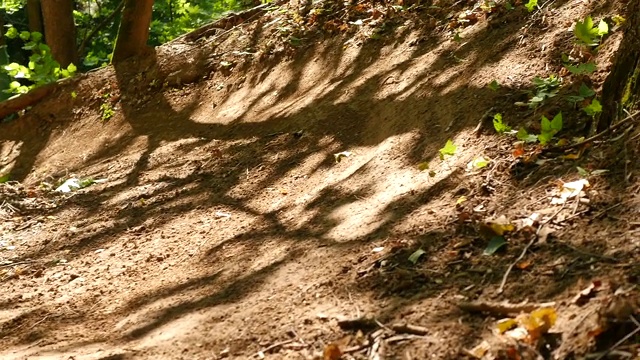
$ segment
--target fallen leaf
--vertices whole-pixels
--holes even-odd
[[[588,300],[595,296],[596,293],[600,288],[602,284],[601,281],[596,280],[591,283],[588,287],[580,291],[573,299],[573,303],[579,306],[582,306],[588,302]]]
[[[466,351],[468,355],[469,355],[478,359],[480,359],[484,357],[489,351],[491,349],[491,345],[485,340],[483,340],[480,344],[476,346],[472,349]]]
[[[418,164],[418,168],[421,172],[422,171],[429,169],[429,163],[427,162],[422,162]]]
[[[323,360],[339,360],[342,356],[342,352],[338,345],[336,344],[330,344],[325,347],[323,354]]]

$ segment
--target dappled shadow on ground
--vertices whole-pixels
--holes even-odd
[[[159,59],[153,54],[139,63],[114,68],[117,86],[122,95],[120,105],[123,132],[81,164],[91,175],[110,174],[104,163],[115,162],[124,169],[97,191],[80,192],[49,214],[61,217],[71,213],[74,231],[60,230],[58,240],[21,253],[21,259],[46,260],[63,251],[78,259],[104,248],[117,247],[136,254],[126,261],[147,263],[153,252],[175,240],[186,248],[194,245],[179,237],[187,237],[201,247],[188,257],[177,250],[176,266],[184,272],[164,278],[141,265],[131,265],[139,271],[155,281],[143,288],[110,286],[111,293],[130,291],[118,308],[114,306],[108,314],[92,314],[90,302],[77,309],[72,322],[45,323],[39,336],[43,338],[90,320],[100,320],[112,326],[134,313],[143,317],[112,332],[105,328],[90,341],[124,343],[144,337],[191,314],[252,299],[253,304],[267,301],[261,293],[274,284],[279,273],[323,247],[336,258],[334,267],[360,270],[353,256],[372,260],[369,247],[388,240],[398,241],[398,250],[392,253],[403,270],[365,274],[364,280],[342,280],[360,297],[392,300],[376,314],[382,319],[392,319],[425,299],[435,304],[446,292],[461,292],[472,284],[480,285],[464,293],[475,297],[498,285],[508,262],[498,264],[488,258],[463,262],[450,247],[465,240],[473,240],[463,249],[476,256],[483,245],[473,243],[475,229],[456,225],[454,209],[450,206],[458,196],[478,191],[488,185],[468,181],[460,167],[467,162],[436,164],[434,178],[413,169],[418,162],[436,160],[439,148],[450,138],[462,137],[472,152],[481,153],[485,145],[468,135],[489,107],[512,102],[526,80],[520,79],[496,93],[481,85],[487,78],[473,78],[480,69],[497,66],[512,53],[526,19],[521,12],[494,19],[468,36],[463,44],[429,38],[430,34],[417,34],[430,39],[417,46],[404,46],[411,34],[402,31],[393,46],[382,47],[372,42],[353,52],[341,46],[324,46],[304,52],[293,61],[282,64],[274,62],[243,80],[244,87],[222,94],[206,82],[183,89],[184,100],[179,90],[157,88],[137,76],[158,67]],[[566,252],[573,267],[551,279],[546,290],[523,291],[536,280],[516,281],[506,289],[505,298],[545,299],[561,293],[578,281],[581,256]],[[504,192],[502,211],[522,203],[518,197],[536,183],[511,180],[507,174],[489,185]],[[24,143],[15,167],[32,171],[39,153],[52,135],[49,129],[45,140],[39,137],[35,144]],[[411,268],[406,256],[419,247],[426,251],[435,269]],[[218,212],[232,215],[230,222],[215,221],[208,230],[199,233],[197,217],[214,218]],[[434,306],[435,318],[447,323],[459,315],[454,309]],[[448,341],[469,345],[471,331],[458,330]],[[558,253],[543,246],[537,256],[546,267]],[[356,155],[337,164],[331,154],[348,149]],[[23,323],[34,325],[43,314],[36,310],[23,316]],[[316,263],[309,273],[333,276]],[[402,229],[404,223],[425,223],[424,228]],[[431,206],[443,206],[429,213],[425,211]],[[411,167],[413,171],[402,175],[403,168]],[[2,334],[10,336],[11,325]],[[28,335],[20,341],[32,342]],[[458,277],[449,283],[448,276]]]

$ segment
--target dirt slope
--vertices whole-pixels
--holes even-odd
[[[542,358],[571,358],[606,349],[633,329],[620,327],[603,342],[590,332],[589,321],[616,298],[611,294],[619,288],[632,295],[638,274],[637,190],[633,130],[622,141],[603,145],[577,160],[551,159],[539,166],[521,168],[512,155],[513,139],[497,136],[490,126],[473,131],[491,107],[515,127],[539,121],[540,113],[512,105],[525,100],[532,78],[560,71],[560,55],[572,46],[570,27],[576,19],[625,13],[623,1],[558,0],[532,15],[521,9],[494,15],[462,30],[460,43],[440,27],[428,27],[420,16],[408,17],[381,40],[359,44],[357,35],[317,36],[298,49],[286,45],[266,54],[276,13],[231,29],[219,43],[205,39],[195,44],[176,42],[157,49],[148,58],[87,74],[39,104],[18,120],[0,125],[0,169],[23,183],[3,185],[0,234],[3,266],[0,319],[1,359],[186,359],[253,358],[288,359],[313,359],[335,341],[352,350],[343,358],[456,359],[491,335],[496,316],[472,314],[456,305],[465,300],[557,302],[556,344]],[[504,274],[529,241],[525,235],[514,236],[503,253],[483,257],[486,243],[475,224],[460,217],[468,211],[485,219],[505,216],[514,222],[538,213],[555,231],[548,240],[534,246],[525,259],[531,264],[513,269],[502,293],[496,294]],[[590,179],[589,204],[550,205],[558,180],[578,180],[577,166],[611,170],[607,175]],[[622,32],[613,32],[597,54],[598,71],[591,78],[596,91],[606,76]],[[55,194],[39,185],[74,176],[108,180],[67,195]],[[395,329],[399,337],[357,348],[363,339],[400,322],[427,329],[417,337]],[[595,301],[581,308],[572,302],[573,295],[595,280],[605,283]],[[467,164],[480,155],[493,159],[490,167],[468,172]],[[450,138],[458,147],[456,153],[441,162],[438,151]],[[585,119],[578,112],[565,114],[565,128],[578,128]],[[407,259],[419,247],[426,252],[414,266]],[[564,106],[554,102],[542,112],[553,114]],[[339,321],[364,317],[377,319],[354,324]],[[463,12],[470,4],[457,2],[450,10]],[[486,87],[493,79],[503,86],[496,92]],[[632,300],[624,300],[630,314],[637,310]],[[108,108],[114,108],[114,117],[102,120]],[[430,162],[430,170],[418,170],[418,163]],[[351,152],[337,163],[334,153]]]

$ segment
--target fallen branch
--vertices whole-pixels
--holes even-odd
[[[635,119],[636,115],[640,115],[640,111],[636,111],[635,113],[631,114],[627,117],[603,131],[593,136],[575,144],[557,147],[550,147],[542,150],[542,152],[563,152],[572,149],[577,148],[592,142],[601,138],[608,133],[620,127],[630,121]]]
[[[422,336],[428,334],[429,330],[427,328],[415,325],[408,324],[404,323],[398,323],[400,324],[395,324],[391,325],[391,329],[395,332],[398,333],[402,333]]]
[[[469,312],[488,313],[496,315],[504,315],[506,316],[516,314],[523,312],[530,312],[537,309],[545,307],[551,307],[555,306],[555,302],[541,303],[523,303],[519,304],[501,303],[477,301],[475,302],[462,302],[457,305],[459,309]]]
[[[256,356],[260,358],[264,358],[264,354],[279,347],[281,347],[291,343],[295,341],[292,339],[288,339],[290,340],[287,340],[275,343],[262,350],[257,353],[256,352]]]

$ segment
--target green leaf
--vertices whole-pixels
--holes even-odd
[[[423,171],[429,169],[429,163],[427,162],[422,162],[417,165],[419,166],[417,166],[420,171]]]
[[[591,89],[583,83],[582,83],[579,89],[579,93],[581,97],[587,98],[592,96],[595,95],[595,91]]]
[[[594,28],[593,20],[591,16],[587,16],[583,22],[577,21],[574,28],[574,34],[579,41],[580,42],[588,46],[594,46],[598,44],[597,38],[599,34],[598,28]]]
[[[30,39],[31,35],[31,33],[27,31],[21,31],[19,35],[20,39],[25,40],[23,41],[28,41]]]
[[[539,0],[529,0],[527,4],[525,4],[526,9],[530,12],[532,12],[536,7],[537,9],[538,1]]]
[[[11,26],[11,28],[10,26],[5,34],[5,35],[7,38],[14,39],[18,37],[19,36],[19,32],[18,31],[15,27]]]
[[[550,132],[543,132],[539,135],[538,136],[538,141],[541,143],[539,144],[545,145],[552,139],[554,134]]]
[[[602,112],[602,107],[600,103],[597,99],[593,99],[590,105],[587,106],[583,108],[583,111],[588,115],[593,117]]]
[[[41,42],[43,37],[42,33],[38,32],[32,32],[31,35],[31,40],[34,42]]]
[[[490,82],[487,86],[489,89],[493,91],[497,91],[500,87],[499,83],[494,79],[494,80]]]
[[[409,256],[408,260],[415,265],[421,256],[425,254],[425,251],[421,249],[418,249]]]
[[[541,118],[541,130],[543,133],[547,133],[552,131],[551,123],[549,119],[545,116],[543,115]]]
[[[444,160],[445,156],[448,155],[450,156],[455,154],[457,147],[453,144],[452,140],[448,140],[443,148],[439,149],[441,159]]]
[[[574,65],[566,65],[566,68],[572,73],[576,75],[590,74],[594,72],[596,70],[596,66],[594,62],[589,62],[589,63]]]
[[[577,170],[580,176],[585,177],[589,176],[589,172],[583,168],[578,166],[577,165]]]
[[[507,125],[503,123],[503,121],[502,114],[498,113],[494,115],[493,122],[494,129],[500,134],[511,130],[511,128]]]
[[[490,161],[487,159],[481,156],[480,157],[473,159],[471,163],[470,162],[471,167],[475,168],[476,169],[480,169],[486,167],[489,163]]]
[[[525,128],[521,127],[517,133],[516,135],[517,139],[529,143],[537,142],[538,141],[538,137],[537,135],[529,134],[528,133]]]
[[[599,23],[598,28],[598,35],[602,37],[603,36],[607,34],[608,34],[609,30],[608,24],[603,20],[602,19]]]
[[[551,128],[554,133],[554,134],[562,130],[563,126],[563,121],[562,112],[559,112],[553,119],[550,124],[551,126]]]
[[[501,248],[507,244],[507,243],[503,236],[496,236],[492,237],[488,244],[483,253],[485,255],[492,255]]]
[[[72,63],[68,65],[67,70],[70,73],[68,74],[74,75],[77,70],[77,67]]]
[[[7,173],[7,174],[0,176],[0,183],[5,183],[9,181],[10,179],[10,173]]]

